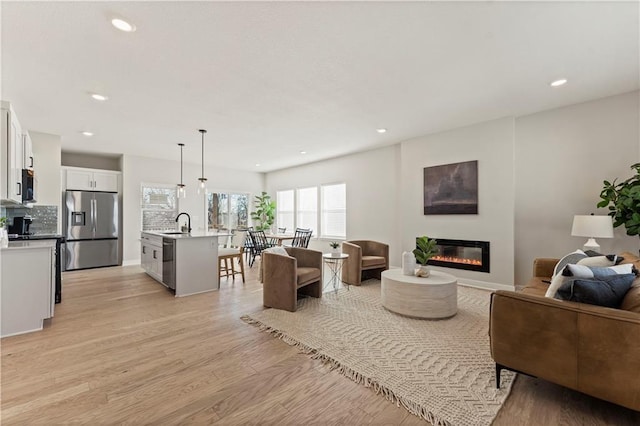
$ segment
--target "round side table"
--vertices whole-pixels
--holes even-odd
[[[324,263],[328,266],[331,273],[330,278],[328,282],[333,285],[336,294],[339,287],[339,283],[344,284],[349,290],[349,286],[344,283],[341,279],[341,272],[345,261],[348,259],[349,255],[342,253],[326,253],[322,255]]]

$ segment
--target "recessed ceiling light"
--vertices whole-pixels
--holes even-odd
[[[385,128],[379,128],[375,130],[379,133],[386,133],[387,131],[387,129]]]
[[[95,100],[100,101],[104,101],[108,100],[108,98],[107,96],[96,93],[91,93],[91,97]]]
[[[122,19],[118,18],[115,18],[111,20],[112,25],[116,28],[124,32],[134,32],[136,29],[135,25],[131,24],[128,22]]]
[[[255,165],[256,167],[260,167],[260,163],[256,163]]]
[[[81,134],[83,134],[85,136],[89,137],[94,135],[94,133],[92,132],[86,131],[82,131]]]
[[[301,153],[300,154],[304,155],[308,153],[307,152],[303,150],[299,152]]]
[[[563,85],[566,84],[568,80],[566,79],[559,79],[550,83],[550,86],[554,87],[558,87]]]

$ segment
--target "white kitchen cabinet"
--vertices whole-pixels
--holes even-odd
[[[119,178],[120,172],[86,169],[66,167],[66,190],[73,190],[101,191],[110,192],[118,192],[119,184]]]
[[[0,336],[4,337],[43,329],[43,320],[53,317],[55,302],[55,241],[51,240],[45,241],[30,241],[10,242],[9,247],[0,249],[1,274],[0,289],[1,311]]]
[[[163,254],[162,237],[142,232],[141,237],[141,265],[147,274],[158,281],[162,283],[162,256]]]
[[[23,135],[23,167],[21,168],[33,170],[34,165],[34,161],[33,148],[31,137],[27,130]]]
[[[1,193],[0,198],[17,203],[22,203],[22,171],[24,158],[23,157],[23,134],[22,129],[15,113],[8,102],[1,102],[1,146],[0,165],[3,172],[0,180],[1,184]]]

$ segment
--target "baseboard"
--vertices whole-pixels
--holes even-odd
[[[460,278],[462,279],[458,279],[458,284],[463,285],[470,287],[478,288],[488,290],[500,290],[515,291],[515,287],[508,285],[495,283],[469,279],[465,278]]]
[[[138,267],[141,263],[140,259],[136,259],[132,260],[123,261],[121,266],[132,266],[137,265]]]

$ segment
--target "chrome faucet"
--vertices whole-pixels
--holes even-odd
[[[191,219],[189,214],[185,212],[181,212],[183,213],[179,213],[175,220],[177,223],[181,215],[186,215],[188,219],[188,226],[187,224],[188,229],[188,233],[190,233],[192,229],[191,226]]]

